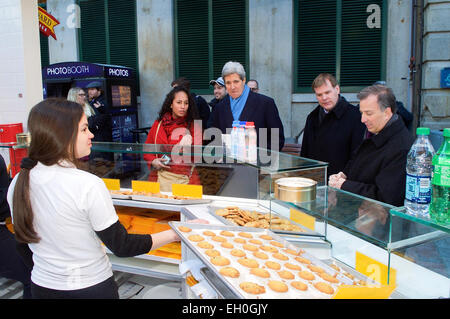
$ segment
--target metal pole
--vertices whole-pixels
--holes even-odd
[[[413,18],[412,49],[412,54],[410,64],[410,76],[412,80],[412,105],[411,110],[413,114],[413,133],[416,129],[420,124],[421,111],[422,77],[422,64],[423,42],[423,10],[424,12],[423,0],[415,0],[413,6]]]

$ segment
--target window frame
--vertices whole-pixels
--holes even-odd
[[[134,69],[136,77],[136,90],[138,97],[140,94],[139,65],[139,50],[138,33],[137,8],[137,0],[134,0],[134,14],[135,18],[134,23],[136,48],[135,49],[136,64],[136,68]],[[105,45],[106,43],[105,52],[105,56],[106,62],[103,63],[111,65],[110,50],[110,37],[109,22],[108,18],[109,14],[108,9],[109,11],[109,0],[104,0],[104,8],[103,17],[105,25]],[[78,51],[79,57],[79,61],[89,62],[91,61],[84,61],[83,53],[82,28],[81,26],[77,30]],[[81,2],[86,2],[90,0],[76,0],[76,4],[80,7]],[[81,15],[81,8],[80,13]]]
[[[214,47],[213,28],[213,6],[212,4],[214,0],[208,0],[208,79],[215,79],[222,75],[214,75],[214,60],[213,51]],[[179,74],[180,66],[178,56],[179,51],[178,34],[178,22],[177,15],[178,9],[176,0],[172,0],[173,6],[173,45],[174,49],[173,53],[174,65],[174,79],[180,77],[180,72]],[[244,0],[245,4],[245,22],[244,20],[245,28],[245,59],[246,59],[244,67],[246,72],[246,78],[250,79],[250,59],[249,44],[250,40],[249,31],[249,0]],[[206,83],[209,88],[196,88],[191,86],[191,90],[200,95],[213,95],[213,87]]]
[[[294,0],[293,21],[294,19],[293,28],[293,38],[294,42],[293,49],[293,68],[294,72],[293,77],[293,94],[300,93],[313,93],[312,87],[302,87],[298,86],[298,56],[299,50],[298,35],[297,35],[299,24],[298,14],[299,12],[299,0]],[[380,80],[386,80],[386,63],[387,31],[388,23],[387,19],[388,9],[388,4],[387,0],[382,0],[381,17],[381,50],[380,73]],[[336,0],[336,61],[335,63],[336,71],[335,77],[340,84],[341,66],[342,18],[342,2],[345,0]],[[365,86],[340,86],[341,93],[357,93],[362,90]]]

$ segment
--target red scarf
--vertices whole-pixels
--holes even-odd
[[[181,118],[175,119],[173,117],[171,112],[166,112],[162,118],[161,123],[165,131],[167,136],[170,138],[171,135],[174,129],[181,127],[183,127],[187,128],[186,116]]]

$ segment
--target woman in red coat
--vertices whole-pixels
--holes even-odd
[[[181,86],[177,86],[170,91],[167,95],[159,113],[159,117],[153,124],[147,137],[146,144],[160,144],[161,150],[168,154],[171,159],[170,163],[166,164],[162,158],[163,154],[144,154],[144,159],[146,160],[151,171],[149,178],[150,181],[159,181],[161,191],[171,191],[171,183],[185,184],[186,183],[200,185],[200,178],[194,168],[192,156],[187,156],[177,155],[179,151],[183,150],[183,146],[202,145],[202,131],[199,125],[195,125],[194,120],[199,119],[193,100],[187,89]],[[176,154],[171,154],[172,149],[177,151]]]

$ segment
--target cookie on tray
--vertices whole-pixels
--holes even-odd
[[[225,238],[221,236],[213,236],[211,239],[214,241],[219,242],[223,242],[227,241],[226,238]]]
[[[258,247],[254,245],[248,244],[244,244],[243,247],[246,250],[251,251],[253,252],[258,251]]]
[[[233,233],[229,231],[224,230],[220,232],[220,235],[228,237],[234,237],[234,234]]]
[[[282,248],[284,248],[284,245],[282,243],[275,241],[270,241],[270,244],[277,247]]]
[[[298,251],[291,249],[284,249],[283,252],[284,252],[291,255],[296,256],[300,255],[305,252],[305,251],[301,249]]]
[[[191,232],[192,230],[191,228],[184,226],[179,226],[178,229],[182,232]]]
[[[306,291],[308,289],[308,285],[307,285],[304,283],[300,281],[292,281],[290,285],[296,289],[303,291]]]
[[[301,278],[306,280],[311,281],[315,279],[315,278],[314,274],[308,271],[304,270],[305,271],[300,271],[298,274]]]
[[[284,261],[289,260],[289,258],[287,256],[280,253],[276,253],[272,254],[273,257],[279,260],[283,260]]]
[[[214,232],[207,230],[205,231],[203,231],[202,235],[203,233],[203,235],[211,237],[211,236],[215,236],[216,234]]]
[[[253,238],[253,235],[250,234],[246,232],[241,232],[237,234],[240,236],[246,238]]]
[[[272,261],[269,261],[265,262],[265,265],[269,268],[275,270],[279,270],[281,269],[281,265],[279,263]]]
[[[201,235],[192,235],[188,236],[188,239],[191,241],[195,242],[199,242],[204,240],[204,236],[203,238]]]
[[[257,258],[266,260],[270,257],[268,255],[263,252],[262,252],[257,251],[253,253],[253,257],[254,256]]]
[[[204,241],[202,241],[198,243],[197,246],[204,249],[211,249],[215,247],[210,243],[205,241]]]
[[[261,268],[251,268],[250,273],[256,276],[263,278],[268,278],[270,277],[270,273],[266,270]]]
[[[209,256],[210,257],[216,257],[221,255],[219,251],[214,249],[207,249],[205,252],[205,254]]]
[[[311,261],[309,259],[302,257],[295,257],[295,260],[299,262],[300,263],[307,264],[311,264]]]
[[[250,294],[260,294],[265,293],[265,287],[252,282],[243,282],[239,285],[242,290]]]
[[[332,286],[324,282],[316,282],[315,284],[314,282],[314,287],[321,292],[327,294],[332,295],[334,292],[334,290]]]
[[[288,280],[294,279],[295,277],[295,276],[292,272],[285,270],[281,270],[283,271],[279,271],[278,274],[281,278]]]
[[[235,237],[234,242],[244,244],[246,243],[246,240],[242,238],[236,238]]]
[[[321,273],[319,273],[318,276],[327,281],[333,283],[339,283],[340,281],[338,279],[331,275],[325,272]]]
[[[259,264],[255,259],[245,258],[241,258],[237,260],[240,264],[246,267],[251,268],[256,268],[260,265]]]
[[[291,263],[285,263],[284,266],[289,269],[293,270],[297,270],[298,271],[302,270],[302,267],[298,266],[300,265],[296,265]]]
[[[238,249],[232,249],[230,252],[231,255],[237,257],[243,257],[247,254],[242,250]]]
[[[234,248],[233,244],[232,244],[228,242],[222,242],[221,245],[221,247],[230,249]]]
[[[213,264],[217,266],[226,266],[230,264],[230,260],[228,258],[221,256],[217,256],[215,257],[211,257],[210,262]]]
[[[310,270],[316,273],[324,273],[325,271],[324,269],[318,266],[311,264],[307,266]]]
[[[239,271],[236,268],[232,267],[224,267],[219,270],[219,273],[225,276],[233,278],[238,278],[240,275]]]
[[[272,240],[273,239],[270,235],[264,234],[262,235],[260,235],[259,238],[267,240]]]
[[[288,286],[284,283],[281,281],[274,280],[270,280],[268,283],[269,288],[276,292],[280,292],[280,293],[289,291],[288,290]]]
[[[272,246],[264,245],[263,245],[259,248],[265,251],[271,252],[275,253],[278,252],[278,249]]]
[[[256,245],[261,245],[264,243],[260,240],[256,239],[251,239],[250,238],[249,243]]]

